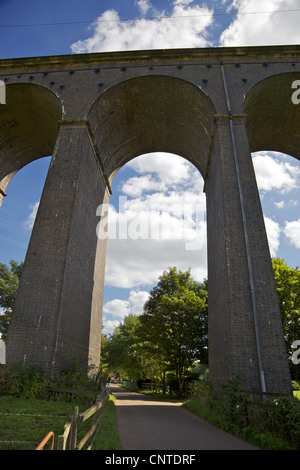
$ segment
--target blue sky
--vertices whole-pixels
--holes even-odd
[[[238,46],[278,44],[300,44],[300,0],[224,0],[203,2],[199,0],[87,0],[83,1],[73,0],[0,0],[0,58],[10,58],[109,51],[131,49]],[[120,170],[113,181],[113,195],[111,199],[110,236],[108,242],[103,319],[106,332],[110,332],[127,313],[141,314],[144,303],[163,270],[173,265],[185,270],[191,267],[192,276],[200,282],[206,275],[206,219],[202,177],[190,163],[176,156],[164,154],[154,154],[136,158]],[[271,254],[285,259],[290,266],[300,265],[300,216],[299,211],[300,177],[300,163],[292,157],[272,152],[258,152],[253,158],[266,224]],[[11,259],[22,261],[25,257],[35,212],[38,205],[51,156],[36,161],[19,171],[10,182],[0,213],[0,262],[8,264]],[[150,217],[161,230],[158,239],[139,239],[138,229],[150,225]],[[119,240],[114,233],[126,219],[138,239]],[[192,201],[194,212],[185,217],[182,225],[182,214],[178,208],[183,201]],[[162,204],[173,209],[164,215],[157,207]],[[183,233],[180,240],[173,233]],[[118,207],[122,195],[122,207]]]

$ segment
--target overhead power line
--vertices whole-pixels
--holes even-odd
[[[257,15],[275,13],[284,13],[299,12],[300,9],[288,9],[286,10],[277,10],[261,11],[226,13],[205,13],[197,15],[164,16],[147,17],[109,19],[89,20],[78,21],[62,22],[44,23],[22,24],[4,25],[0,25],[0,28],[17,28],[34,27],[57,26],[69,25],[84,24],[96,24],[100,23],[117,22],[128,22],[142,20],[151,21],[156,20],[160,20],[165,19],[170,20],[186,18],[194,18],[212,16],[216,17],[225,16],[248,15]]]

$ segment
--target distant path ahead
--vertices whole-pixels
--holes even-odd
[[[179,402],[167,401],[128,391],[110,383],[109,388],[116,398],[116,411],[118,428],[124,450],[235,450],[255,450],[255,447],[236,437],[219,429],[181,407]]]

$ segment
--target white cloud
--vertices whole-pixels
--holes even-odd
[[[138,173],[140,174],[149,173],[155,173],[161,180],[167,184],[172,185],[185,182],[193,178],[200,185],[202,177],[197,169],[185,159],[176,155],[158,152],[156,153],[151,153],[140,156],[130,161],[127,165]]]
[[[149,0],[137,0],[136,3],[141,12],[142,15],[146,15],[147,13],[151,8],[151,4]]]
[[[209,45],[207,37],[207,30],[213,21],[213,11],[204,6],[192,5],[193,1],[175,1],[172,5],[172,10],[170,15],[166,18],[164,12],[158,13],[153,18],[149,19],[140,18],[127,21],[121,21],[118,12],[114,10],[106,10],[92,25],[93,32],[90,37],[72,44],[71,49],[73,53],[99,52],[108,51],[150,49],[195,47],[204,47]],[[150,8],[150,2],[144,1],[139,1],[138,5],[142,12],[147,12]]]
[[[24,223],[24,226],[26,230],[32,230],[35,220],[37,212],[39,205],[39,201],[30,206],[31,211],[26,220]]]
[[[105,319],[107,318],[103,317],[103,331],[102,329],[103,334],[112,334],[115,328],[119,326],[120,322],[119,320],[107,320]]]
[[[300,186],[300,167],[289,163],[280,159],[280,154],[276,152],[261,152],[253,154],[253,163],[255,171],[258,187],[260,191],[269,191],[276,190],[283,194],[287,193],[291,190]]]
[[[288,44],[299,44],[300,40],[299,19],[299,12],[295,12],[275,13],[276,10],[290,10],[299,9],[299,0],[233,0],[228,10],[233,11],[237,10],[237,14],[234,20],[226,30],[221,34],[220,41],[221,46],[277,45]],[[254,14],[242,14],[247,12],[262,12]]]
[[[280,200],[282,201],[275,202],[274,205],[278,208],[276,209],[281,209],[285,207],[286,203],[284,200]]]
[[[275,221],[267,217],[264,217],[264,219],[267,235],[270,251],[271,256],[274,257],[276,256],[279,248],[280,243],[280,239],[281,229],[279,224]]]
[[[294,207],[298,205],[298,201],[296,200],[291,199],[289,200],[283,200],[276,202],[274,202],[274,206],[275,205],[277,209],[282,209],[288,207],[286,206]]]
[[[163,182],[155,180],[151,175],[144,175],[146,176],[141,176],[129,178],[122,186],[121,191],[125,194],[132,197],[141,197],[142,193],[154,191],[164,191],[165,185]]]
[[[196,280],[201,281],[207,276],[206,257],[206,234],[204,229],[200,235],[203,235],[202,245],[202,249],[195,252],[194,250],[186,250],[185,243],[183,240],[109,240],[107,254],[105,281],[106,285],[124,288],[131,288],[139,286],[152,286],[157,283],[159,277],[166,268],[174,266],[185,271],[190,268],[192,275]]]
[[[294,221],[288,222],[285,223],[285,227],[284,232],[285,236],[289,239],[290,243],[296,247],[296,248],[300,248],[300,219]]]
[[[171,266],[176,266],[184,271],[191,267],[193,276],[200,281],[207,276],[206,267],[206,225],[205,218],[206,198],[202,190],[203,186],[203,180],[200,174],[193,165],[182,158],[168,154],[149,154],[138,158],[126,165],[137,170],[141,180],[139,185],[139,176],[134,177],[135,187],[144,189],[146,184],[147,191],[154,180],[157,184],[157,191],[150,193],[136,189],[136,197],[128,199],[122,195],[119,201],[119,211],[113,207],[108,219],[109,223],[105,283],[110,286],[128,288],[153,285],[164,270]],[[123,188],[131,189],[131,185],[124,184]],[[164,191],[159,190],[162,182]]]
[[[214,18],[214,7],[226,7],[227,1],[212,2],[214,6],[210,9],[203,3],[200,7],[195,0],[175,0],[170,3],[172,10],[168,13],[154,8],[149,0],[137,0],[135,3],[142,17],[131,20],[122,21],[117,11],[110,9],[101,14],[91,26],[92,32],[91,36],[72,44],[71,49],[73,53],[99,52],[125,50],[206,47],[216,44],[222,46],[274,45],[289,44],[299,44],[300,40],[299,19],[299,13],[294,11],[286,11],[299,9],[299,0],[235,0],[228,2],[227,13],[233,13],[233,19],[229,26],[213,42],[211,34],[216,24]],[[151,17],[145,18],[151,10]]]
[[[112,315],[114,317],[123,318],[130,314],[138,315],[142,313],[144,304],[149,297],[149,293],[145,291],[132,290],[129,295],[128,300],[114,299],[105,303],[103,307],[103,313]]]
[[[138,315],[142,313],[144,304],[148,300],[149,296],[149,293],[145,291],[131,291],[129,297],[130,313],[135,314],[133,315]]]
[[[149,297],[149,293],[145,291],[132,290],[129,294],[128,300],[114,299],[105,303],[103,307],[103,312],[104,314],[103,319],[104,329],[104,333],[111,333],[119,324],[124,318],[126,316],[130,314],[136,315],[140,315],[143,311],[143,307],[145,303]],[[108,320],[106,315],[118,318],[117,320]]]
[[[109,301],[104,304],[103,309],[103,313],[105,313],[113,316],[114,317],[123,318],[127,315],[129,314],[129,302],[125,300],[118,299],[114,299],[111,301]]]

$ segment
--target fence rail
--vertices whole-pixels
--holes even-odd
[[[74,400],[75,395],[93,395],[98,394],[103,386],[102,382],[88,382],[66,381],[63,379],[59,381],[53,379],[49,382],[55,383],[59,383],[59,385],[54,387],[50,387],[46,390],[49,392],[58,392],[60,397],[65,393],[71,394],[71,400]],[[78,389],[78,385],[80,387],[84,386],[86,390]]]
[[[161,391],[165,393],[167,393],[169,390],[169,386],[152,382],[144,382],[140,384],[141,390],[146,390],[158,392]]]
[[[54,433],[51,431],[50,431],[41,442],[37,447],[36,450],[44,450],[45,445],[47,444],[50,439],[51,439],[51,445],[50,450],[53,450],[54,446]]]
[[[91,450],[96,435],[100,427],[104,409],[108,399],[108,393],[105,389],[105,392],[98,395],[95,404],[91,406],[88,410],[80,414],[78,405],[76,406],[73,414],[65,425],[64,433],[58,437],[57,450],[81,450],[87,444],[87,450]],[[89,430],[83,438],[78,443],[78,424],[83,422],[93,416],[92,424]]]
[[[276,406],[272,403],[268,403],[260,401],[256,401],[253,396],[260,396],[263,398],[262,399],[270,397],[270,398],[281,397],[288,397],[288,395],[287,394],[279,393],[263,392],[255,391],[249,390],[251,391],[245,390],[241,390],[242,393],[245,393],[249,395],[249,403],[250,405],[273,408]]]
[[[58,436],[57,445],[57,450],[82,450],[85,445],[87,445],[86,450],[91,450],[96,436],[99,430],[101,424],[101,420],[104,412],[105,406],[108,400],[109,394],[105,387],[97,396],[95,403],[85,411],[79,414],[79,407],[76,405],[73,413],[65,424],[63,434]],[[89,430],[82,439],[78,442],[78,426],[90,418],[92,418],[91,426]],[[52,431],[50,431],[37,447],[36,450],[42,450],[50,438],[53,437],[53,441],[51,450],[53,450],[54,442],[54,435]],[[71,389],[71,394],[77,394],[80,390]],[[61,393],[68,391],[68,389],[58,388]],[[52,389],[51,391],[57,391]],[[87,393],[91,393],[88,390]]]

